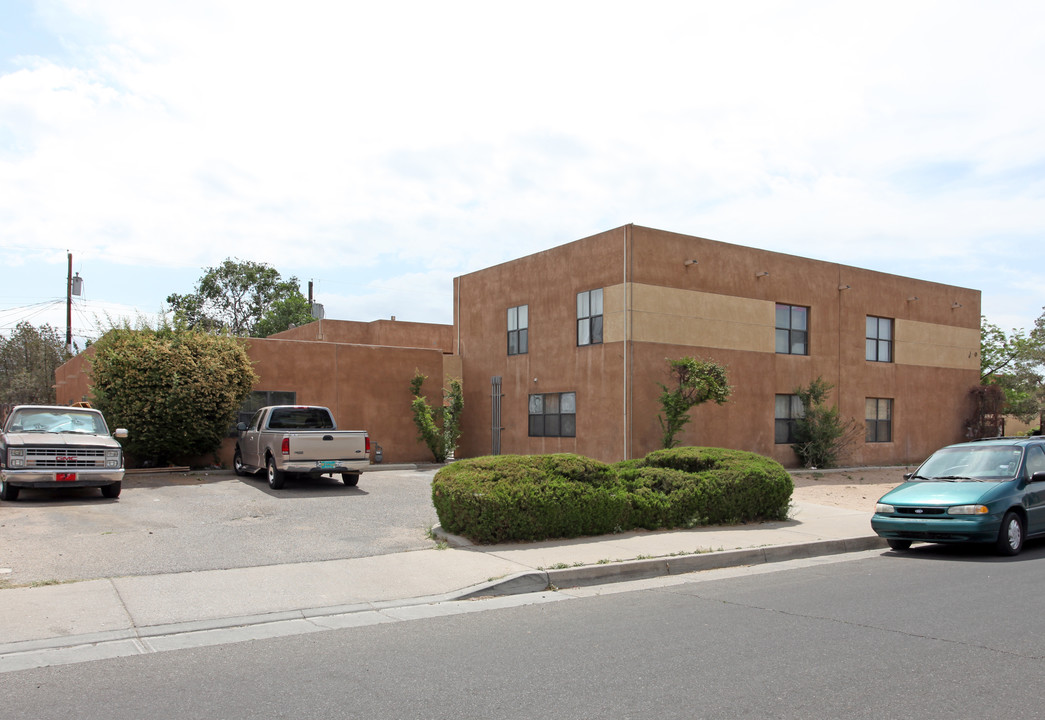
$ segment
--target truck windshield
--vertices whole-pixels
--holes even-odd
[[[268,428],[285,430],[302,429],[331,430],[335,427],[330,413],[324,408],[310,407],[286,407],[273,409],[268,424]]]
[[[35,408],[15,411],[8,422],[8,432],[74,433],[102,435],[109,434],[100,414],[75,410],[46,410]]]

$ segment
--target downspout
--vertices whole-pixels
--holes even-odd
[[[628,270],[631,224],[625,226],[623,264],[622,272],[623,276],[624,346],[623,359],[623,434],[624,452],[623,459],[630,459],[631,455],[629,428],[630,430],[629,395],[630,391],[629,378],[629,353],[631,349],[629,319],[629,305]]]

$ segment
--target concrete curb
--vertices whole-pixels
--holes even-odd
[[[456,599],[462,600],[480,597],[499,596],[644,579],[747,565],[755,565],[862,551],[887,547],[886,541],[876,535],[856,538],[816,541],[805,543],[625,561],[605,564],[523,572],[466,589],[457,594]]]

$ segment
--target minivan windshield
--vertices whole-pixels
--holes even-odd
[[[981,447],[967,446],[940,449],[921,465],[910,480],[956,481],[1005,481],[1013,478],[1018,471],[1023,452],[1021,447],[1013,445],[993,445]]]

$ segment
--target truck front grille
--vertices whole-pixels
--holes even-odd
[[[31,447],[26,449],[27,461],[27,468],[47,469],[66,468],[105,468],[105,450],[92,448],[42,447]]]

